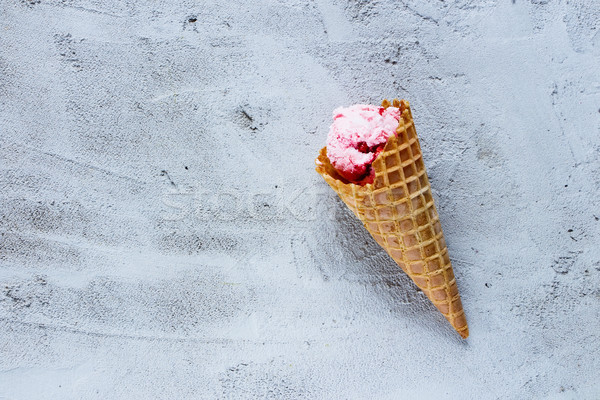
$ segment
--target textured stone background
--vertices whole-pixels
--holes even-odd
[[[204,2],[165,0],[0,0],[0,399],[296,398],[361,398],[600,399],[600,196],[600,2],[594,0],[358,1],[326,0]],[[398,96],[410,100],[472,335],[464,342],[376,244],[313,170],[313,161],[326,136],[334,107]]]

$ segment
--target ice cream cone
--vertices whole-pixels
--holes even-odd
[[[339,175],[328,159],[326,149],[322,149],[316,161],[317,171],[361,221],[372,236],[426,295],[462,337],[467,338],[469,334],[466,320],[439,218],[434,202],[411,112],[408,101],[394,99],[393,106],[400,108],[400,117],[396,135],[390,136],[383,150],[372,164],[375,175],[373,183],[362,186],[349,182]],[[385,99],[381,105],[386,108],[392,105]]]

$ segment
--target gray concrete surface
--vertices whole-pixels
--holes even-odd
[[[339,0],[243,2],[73,0],[0,0],[0,399],[358,398],[600,399],[600,288],[600,1],[343,1]],[[465,343],[375,243],[313,170],[313,160],[324,142],[334,107],[396,96],[410,100],[472,334]]]

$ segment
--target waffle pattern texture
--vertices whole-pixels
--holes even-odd
[[[411,112],[408,101],[395,99],[391,103],[385,99],[381,105],[386,108],[392,105],[400,109],[401,115],[396,133],[390,137],[383,150],[371,165],[376,174],[373,183],[362,186],[349,182],[339,175],[328,159],[325,146],[316,160],[316,170],[362,222],[373,237],[426,295],[462,337],[467,338],[469,334],[467,323],[438,215],[434,202]]]

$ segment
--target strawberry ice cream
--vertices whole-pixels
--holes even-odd
[[[395,133],[400,116],[400,108],[392,107],[384,108],[379,106],[358,104],[345,108],[341,107],[334,110],[333,115],[334,121],[330,128],[327,141],[327,155],[331,163],[340,175],[351,182],[363,185],[373,182],[374,174],[371,168],[371,164],[383,149],[389,137]]]

